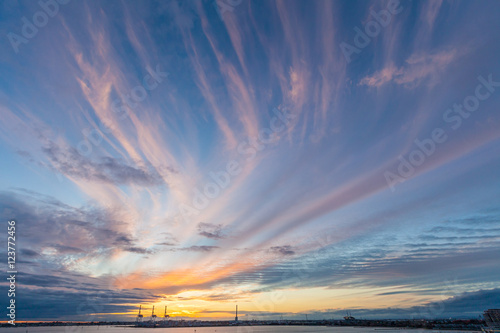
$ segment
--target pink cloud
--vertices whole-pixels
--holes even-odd
[[[373,87],[379,87],[389,82],[393,82],[399,85],[403,85],[407,88],[414,88],[425,80],[429,80],[431,86],[437,83],[437,74],[441,73],[454,61],[458,58],[459,53],[454,49],[432,54],[414,54],[407,59],[404,65],[398,68],[392,63],[385,68],[370,75],[366,76],[360,81],[360,85],[365,85]]]
[[[397,76],[401,74],[401,69],[397,68],[392,64],[387,67],[377,72],[370,76],[365,77],[361,80],[360,85],[366,85],[374,87],[379,87],[386,83],[391,81]]]

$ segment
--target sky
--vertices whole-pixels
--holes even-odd
[[[0,2],[0,212],[4,231],[1,262],[7,270],[7,221],[16,221],[17,320],[134,320],[140,305],[148,314],[153,305],[177,319],[232,319],[238,303],[240,320],[290,318],[341,318],[348,311],[357,318],[476,318],[486,309],[500,307],[500,114],[500,26],[498,1],[305,1],[237,0],[129,1],[7,0]],[[10,300],[4,294],[0,300],[2,309]]]

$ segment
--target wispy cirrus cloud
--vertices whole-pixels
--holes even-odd
[[[185,302],[194,308],[188,315],[213,312],[200,310],[208,303],[219,306],[218,314],[227,310],[219,302],[242,299],[251,307],[277,290],[293,300],[316,294],[334,301],[335,305],[288,301],[283,307],[299,304],[321,313],[333,306],[352,306],[376,316],[389,313],[384,304],[399,308],[406,301],[406,308],[432,304],[444,289],[443,274],[457,276],[457,291],[476,290],[478,297],[492,297],[478,291],[498,286],[498,239],[497,182],[498,159],[497,92],[465,121],[463,127],[403,184],[396,195],[389,194],[382,174],[436,127],[445,127],[441,112],[471,93],[478,75],[492,73],[496,83],[498,40],[495,4],[441,2],[401,3],[405,10],[365,49],[355,64],[347,66],[337,45],[374,11],[384,10],[386,3],[312,1],[244,2],[220,21],[212,2],[184,0],[163,2],[71,3],[29,45],[38,53],[23,52],[16,60],[1,47],[0,81],[0,150],[9,168],[3,176],[0,203],[5,219],[16,218],[20,224],[21,253],[30,292],[23,301],[27,316],[54,318],[40,306],[64,307],[60,316],[79,319],[72,304],[106,291],[117,300],[99,303],[100,313],[127,313],[118,319],[132,315],[140,302]],[[205,188],[233,160],[243,171],[228,182],[200,213],[179,219],[179,208],[211,195]],[[260,131],[273,125],[273,109],[289,108],[296,120],[268,144],[261,144]],[[156,67],[170,75],[138,103],[130,98]],[[16,24],[31,6],[6,5],[0,13],[3,28]],[[91,143],[92,153],[84,156],[77,150],[81,141]],[[362,291],[356,297],[342,294],[355,288]],[[298,307],[282,311],[291,315],[305,310]],[[256,308],[247,313],[267,315]]]
[[[438,83],[438,79],[446,68],[458,58],[459,54],[458,50],[450,50],[448,51],[443,51],[433,54],[414,54],[408,58],[403,66],[398,67],[392,64],[376,72],[361,79],[360,85],[365,85],[373,87],[379,87],[385,84],[392,82],[410,89],[414,88],[423,82],[427,82],[431,87]]]
[[[118,159],[111,157],[102,157],[94,161],[82,156],[75,148],[71,147],[64,148],[55,143],[50,141],[46,146],[42,148],[42,152],[46,155],[55,170],[67,176],[83,179],[87,181],[100,182],[108,183],[118,185],[134,185],[145,186],[164,185],[164,180],[155,169],[143,167],[141,168],[128,165]]]

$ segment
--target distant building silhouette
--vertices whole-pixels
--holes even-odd
[[[347,321],[352,321],[356,319],[351,315],[352,314],[348,311],[346,314],[346,316],[344,316],[344,319]]]
[[[500,328],[500,309],[489,309],[485,311],[484,312],[483,317],[488,327],[495,328]]]

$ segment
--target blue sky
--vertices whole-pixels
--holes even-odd
[[[224,6],[208,0],[154,2],[8,1],[0,3],[0,150],[3,166],[0,178],[0,209],[3,220],[17,220],[20,319],[88,319],[133,318],[139,306],[168,306],[176,317],[229,318],[236,302],[248,318],[311,315],[328,318],[343,315],[347,309],[362,317],[475,317],[488,307],[498,307],[500,230],[499,165],[500,40],[497,1],[223,1]]]

